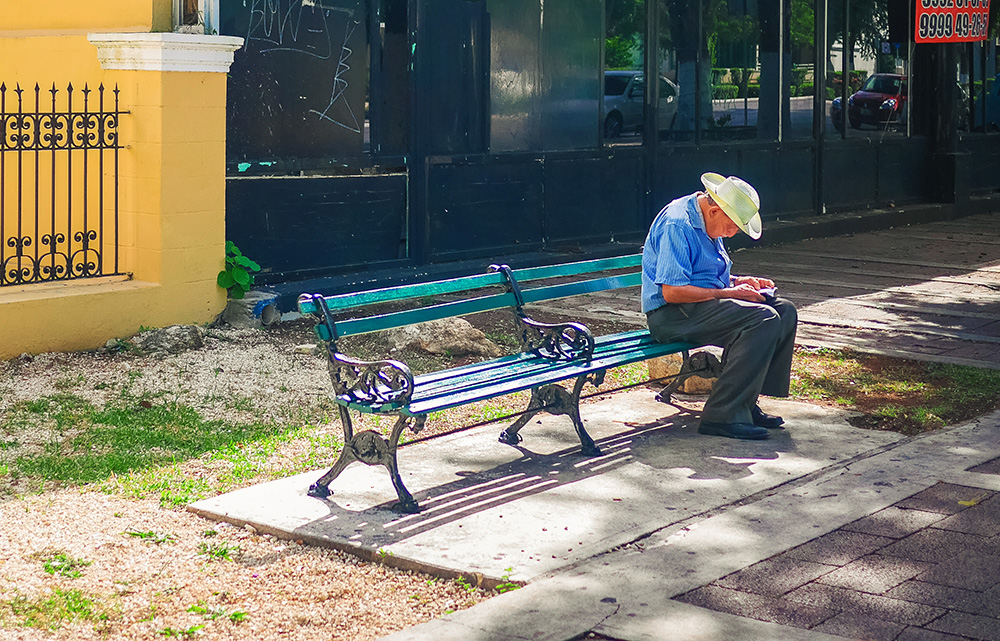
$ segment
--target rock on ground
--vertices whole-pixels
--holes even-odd
[[[459,318],[437,320],[391,330],[386,334],[390,346],[395,349],[415,348],[434,354],[446,354],[452,356],[477,355],[488,357],[501,356],[502,350],[479,330],[475,328],[466,320]]]

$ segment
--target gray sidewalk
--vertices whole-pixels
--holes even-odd
[[[656,402],[651,391],[642,388],[591,400],[580,411],[604,456],[585,459],[568,418],[545,416],[527,425],[518,448],[496,442],[501,425],[489,425],[403,447],[399,456],[404,481],[424,509],[417,515],[397,515],[386,508],[396,497],[383,469],[353,465],[334,483],[329,500],[310,499],[304,492],[319,472],[284,479],[196,503],[193,511],[276,534],[344,549],[401,566],[452,576],[462,573],[490,584],[507,577],[527,585],[471,608],[392,635],[391,640],[464,641],[611,639],[622,640],[817,639],[857,638],[894,641],[1000,638],[1000,495],[1000,413],[917,438],[851,428],[844,413],[795,402],[766,400],[763,408],[785,416],[788,425],[766,441],[747,442],[697,435],[697,402],[688,411]],[[944,227],[899,229],[888,238],[878,233],[738,252],[737,269],[775,275],[784,294],[802,308],[804,341],[1000,367],[1000,242],[977,235],[1000,217],[989,216]],[[574,301],[569,314],[615,315],[641,323],[634,300],[593,297]]]
[[[837,413],[794,402],[770,402],[767,408],[784,414],[790,426],[764,442],[742,442],[697,435],[693,418],[654,401],[646,390],[618,394],[584,407],[589,429],[607,454],[594,460],[578,457],[575,434],[565,417],[547,417],[525,430],[525,443],[518,449],[497,443],[492,425],[402,448],[400,464],[409,487],[425,509],[418,515],[398,515],[385,508],[396,498],[383,470],[354,465],[336,482],[336,494],[324,502],[304,495],[315,474],[303,474],[193,504],[194,511],[283,536],[387,558],[395,565],[442,574],[460,573],[526,581],[527,586],[472,608],[399,633],[389,638],[430,641],[544,639],[567,641],[589,631],[625,641],[661,639],[824,639],[826,632],[864,639],[948,639],[944,636],[911,636],[941,628],[948,633],[978,631],[968,638],[1000,639],[1000,620],[975,613],[974,600],[998,603],[1000,556],[1000,474],[968,470],[1000,458],[1000,414],[921,438],[854,429]],[[946,496],[929,509],[909,497],[944,487]],[[964,512],[980,518],[972,524],[946,522],[950,514]],[[918,560],[906,557],[900,546],[925,550]]]

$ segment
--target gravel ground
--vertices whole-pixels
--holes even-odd
[[[330,421],[329,382],[322,358],[295,352],[295,345],[313,341],[308,325],[291,323],[270,331],[210,328],[203,348],[165,357],[138,354],[131,351],[40,355],[0,362],[0,639],[159,639],[169,637],[215,639],[371,639],[477,603],[493,594],[448,581],[365,562],[334,551],[313,548],[202,519],[179,508],[164,508],[155,496],[135,497],[116,491],[114,482],[72,487],[13,478],[8,467],[20,456],[44,451],[68,438],[54,422],[18,423],[10,419],[15,409],[45,396],[70,393],[99,407],[123,392],[177,401],[194,408],[206,419],[220,418],[230,422],[265,420],[291,426],[311,424],[311,434],[339,433],[339,425]],[[226,486],[227,490],[282,475],[284,463],[299,461],[309,442],[293,439],[268,458],[271,468]],[[174,465],[185,476],[214,475],[221,463],[204,456]],[[314,467],[330,464],[330,451]]]

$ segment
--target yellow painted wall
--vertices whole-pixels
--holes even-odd
[[[29,35],[48,32],[59,34],[101,31],[114,32],[132,32],[169,31],[171,27],[171,0],[105,0],[98,2],[91,0],[47,0],[43,2],[31,0],[17,0],[3,3],[3,20],[0,24],[0,37],[4,37],[13,32],[25,32]],[[14,33],[16,37],[25,33]]]
[[[225,293],[214,281],[224,262],[225,226],[225,120],[226,76],[222,73],[101,70],[95,46],[85,39],[88,32],[169,30],[171,4],[169,0],[56,0],[46,3],[20,2],[4,17],[0,31],[0,80],[10,89],[20,83],[33,108],[33,88],[36,81],[43,87],[43,101],[53,81],[61,91],[70,82],[79,90],[85,84],[120,88],[120,109],[128,111],[120,120],[119,212],[120,270],[132,276],[36,284],[0,288],[0,359],[25,353],[86,349],[102,346],[109,338],[132,336],[141,326],[158,327],[179,323],[210,323],[225,306]],[[15,215],[9,183],[4,205],[6,228]],[[39,197],[40,209],[52,208],[48,195]],[[100,173],[91,166],[92,186]],[[39,172],[45,181],[52,171],[44,168]]]

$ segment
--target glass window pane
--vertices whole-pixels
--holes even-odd
[[[848,0],[845,29],[845,0],[830,0],[828,21],[830,46],[827,61],[827,96],[830,119],[828,125],[834,134],[838,133],[849,138],[867,138],[906,135],[908,114],[908,67],[906,43],[889,43],[884,26],[888,23],[889,18],[886,4],[869,0]],[[845,110],[842,105],[845,92],[847,97]],[[847,81],[846,92],[844,79],[846,74]]]
[[[491,33],[490,46],[490,149],[495,152],[536,149],[539,143],[538,124],[535,115],[535,104],[540,82],[540,72],[538,64],[540,37],[540,8],[538,0],[488,0]]]
[[[273,2],[220,0],[220,33],[245,38],[243,47],[236,51],[228,76],[227,123],[227,161],[282,158],[360,157],[363,149],[367,95],[368,50],[366,3],[361,0],[344,0],[337,8],[281,0]]]
[[[605,9],[606,40],[605,45],[604,97],[602,111],[603,120],[600,128],[606,144],[619,145],[636,145],[642,143],[642,129],[644,120],[643,47],[646,21],[644,0],[606,0]]]
[[[707,115],[703,137],[708,140],[735,140],[756,138],[761,96],[761,32],[760,3],[755,0],[730,0],[706,20],[705,27],[708,35],[711,66],[711,110]]]
[[[564,150],[597,147],[599,130],[594,119],[599,110],[601,95],[601,85],[597,71],[600,67],[600,35],[602,0],[546,0],[542,5],[542,53],[543,87],[540,106],[541,116],[542,150]]]

